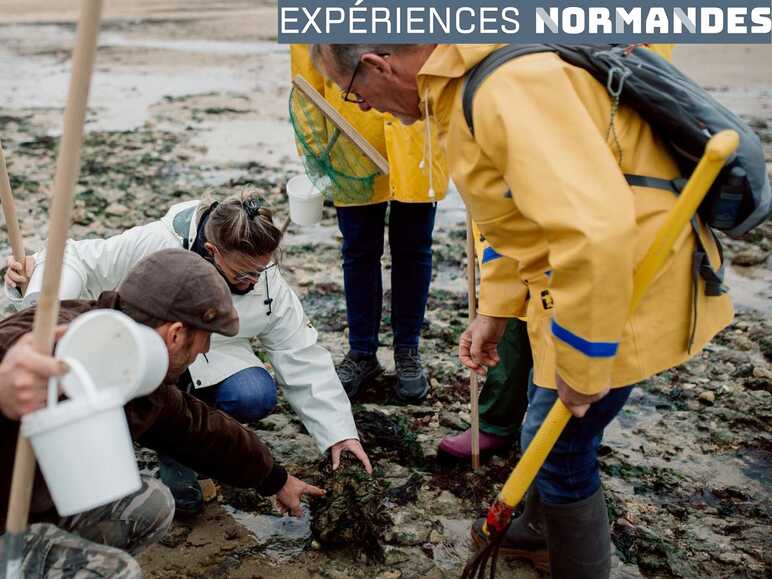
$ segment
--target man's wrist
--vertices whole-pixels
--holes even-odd
[[[268,476],[264,480],[259,490],[259,493],[264,496],[271,496],[277,494],[284,486],[288,478],[288,473],[282,466],[275,462]]]

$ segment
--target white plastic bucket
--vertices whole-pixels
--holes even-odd
[[[137,323],[119,311],[107,309],[97,309],[81,315],[72,322],[64,336],[59,340],[55,354],[58,359],[73,358],[81,362],[99,391],[118,390],[125,402],[137,397],[149,394],[161,383],[168,369],[168,353],[162,338],[151,328]],[[62,388],[71,399],[81,399],[82,395],[76,375],[70,374],[62,380]]]
[[[74,299],[79,299],[84,285],[84,282],[77,271],[65,263],[62,267],[62,271],[60,280],[59,295],[59,300]],[[44,267],[40,266],[35,268],[26,289],[26,293],[22,302],[22,307],[26,308],[37,303],[42,290],[44,271]]]
[[[75,359],[65,359],[71,368],[70,374],[75,374],[85,396],[57,403],[57,387],[54,379],[49,384],[49,406],[23,417],[21,423],[22,434],[29,439],[57,510],[61,516],[69,516],[107,504],[140,490],[141,482],[123,406],[124,402],[121,392],[115,389],[98,391],[82,364]]]
[[[305,174],[301,174],[290,179],[287,183],[286,187],[289,200],[289,205],[290,217],[293,222],[302,226],[307,226],[315,224],[321,221],[322,217],[323,201],[323,195],[314,185]]]

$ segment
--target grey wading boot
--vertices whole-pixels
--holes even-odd
[[[578,502],[562,505],[544,505],[544,513],[547,529],[549,550],[553,555],[550,560],[551,579],[608,579],[610,571],[611,550],[608,514],[603,490],[601,487],[595,494]]]
[[[512,521],[500,545],[499,557],[507,557],[528,560],[539,570],[546,573],[549,569],[549,554],[546,537],[546,527],[541,499],[533,485],[525,496],[524,510],[521,515]],[[487,538],[483,530],[483,524],[486,518],[478,518],[473,525],[471,534],[474,541],[480,548],[486,544]]]
[[[429,385],[417,347],[404,347],[396,346],[394,356],[397,378],[394,388],[396,396],[404,402],[416,404],[423,401],[427,396],[429,389]]]
[[[383,372],[383,368],[375,355],[370,356],[356,353],[357,352],[349,352],[344,358],[342,362],[336,367],[336,371],[340,380],[349,399],[353,399],[358,393],[362,385],[369,380],[376,378]]]
[[[160,467],[159,472],[160,479],[170,490],[173,496],[175,504],[175,516],[192,517],[199,514],[203,510],[204,504],[203,492],[198,482],[198,476],[195,471],[185,466],[166,455],[159,454]]]

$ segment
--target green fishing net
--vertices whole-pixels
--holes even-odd
[[[344,133],[340,131],[302,91],[294,86],[290,94],[289,107],[290,120],[304,165],[306,174],[318,190],[324,194],[326,198],[342,204],[364,204],[373,199],[375,178],[380,175],[378,168]]]

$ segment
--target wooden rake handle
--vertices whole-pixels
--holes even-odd
[[[0,201],[2,204],[8,234],[14,259],[24,264],[25,252],[23,240],[18,222],[15,205],[6,164],[3,148],[0,142]],[[22,296],[25,288],[20,288]]]
[[[704,154],[688,182],[635,272],[633,292],[630,308],[630,315],[636,310],[654,278],[665,262],[676,240],[687,226],[718,175],[739,144],[739,136],[735,131],[727,130],[715,135],[708,143]],[[513,508],[521,501],[572,415],[559,398],[554,404],[532,441],[506,482],[499,496],[500,501]]]
[[[477,313],[476,282],[476,257],[473,227],[470,213],[467,210],[466,217],[467,241],[466,245],[467,263],[468,314],[469,324],[473,322]],[[480,466],[479,421],[479,383],[478,376],[474,371],[470,371],[471,433],[471,454],[472,470],[477,471]]]
[[[74,187],[79,173],[81,149],[87,102],[95,56],[102,4],[102,0],[82,0],[80,17],[78,25],[63,131],[58,154],[48,237],[46,267],[44,271],[43,285],[34,320],[33,335],[36,348],[41,352],[50,353],[52,349],[55,326],[59,311],[58,296],[64,251],[72,211]],[[16,451],[6,527],[8,534],[18,534],[26,531],[35,466],[35,457],[28,440],[19,434]]]

